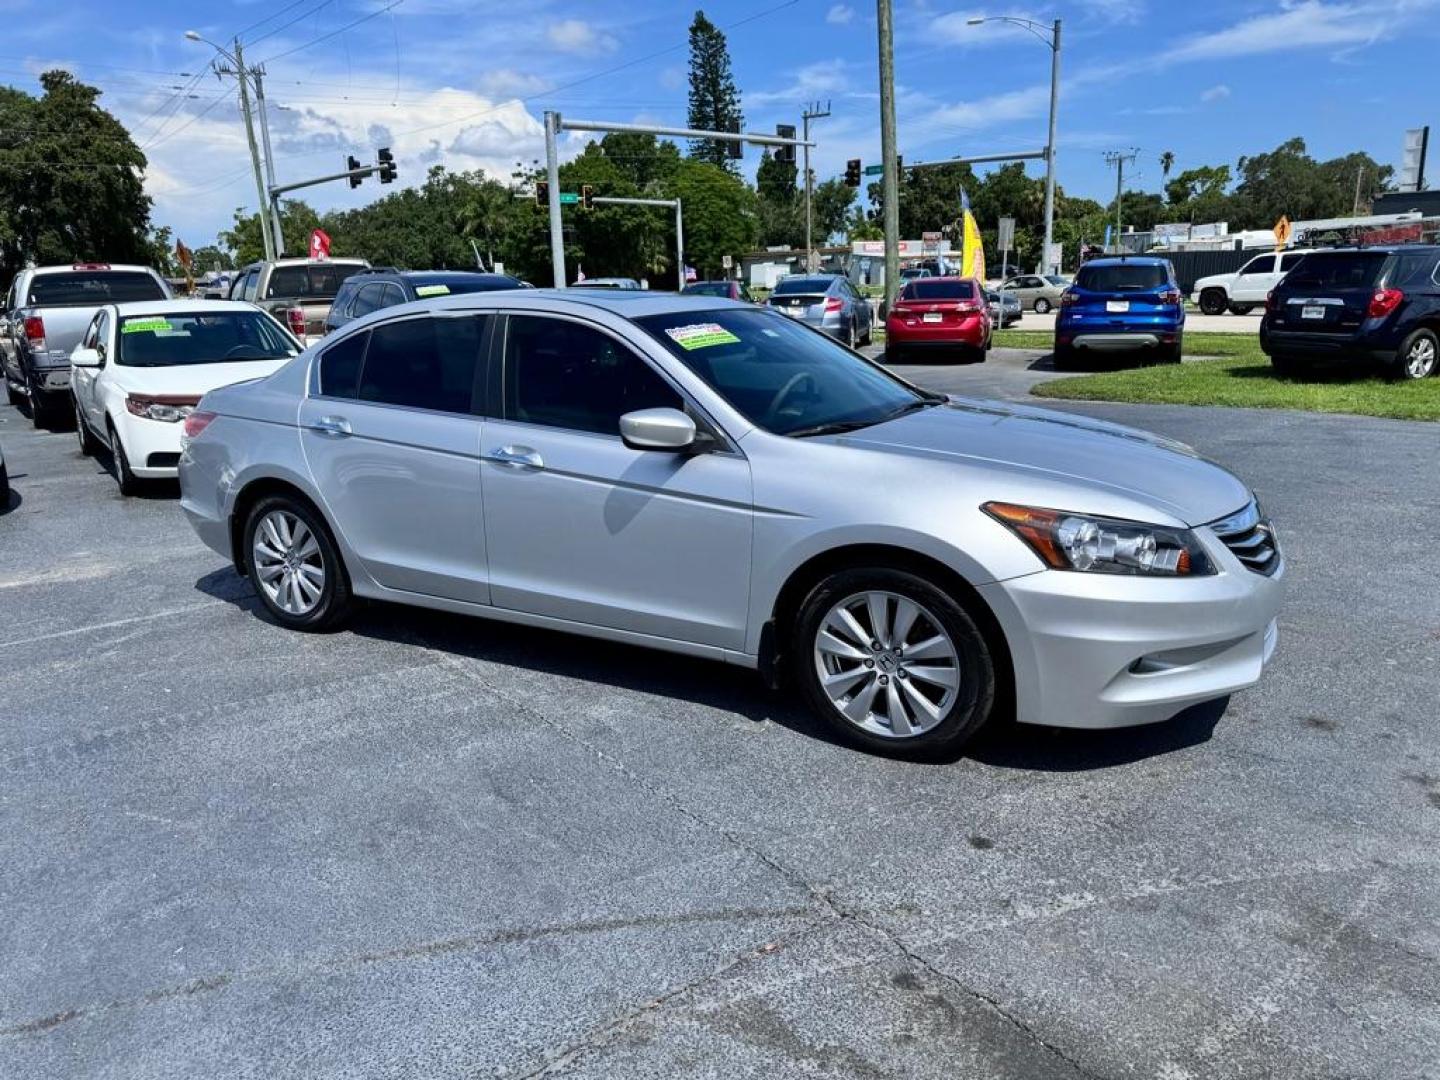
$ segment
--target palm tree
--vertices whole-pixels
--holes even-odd
[[[1174,165],[1175,159],[1173,152],[1167,150],[1160,155],[1159,162],[1161,166],[1164,180],[1168,180],[1168,176]]]

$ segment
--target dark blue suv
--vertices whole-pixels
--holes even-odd
[[[330,332],[363,315],[379,309],[416,300],[454,294],[528,287],[523,282],[507,275],[472,271],[403,271],[392,268],[374,268],[351,275],[341,285],[325,321],[325,333]]]
[[[1278,374],[1299,374],[1325,358],[1360,359],[1379,364],[1392,377],[1415,380],[1436,374],[1440,364],[1440,245],[1321,250],[1306,255],[1270,293],[1260,331],[1260,343]]]
[[[1151,361],[1178,362],[1181,357],[1185,316],[1182,294],[1170,260],[1149,256],[1123,256],[1092,259],[1081,266],[1073,285],[1063,294],[1055,334],[1053,361],[1055,368],[1073,368],[1082,356],[1137,354]]]

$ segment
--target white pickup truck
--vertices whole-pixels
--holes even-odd
[[[28,399],[32,420],[37,428],[59,424],[70,417],[70,353],[85,333],[100,305],[119,302],[171,299],[169,287],[156,271],[145,266],[78,263],[64,266],[31,267],[21,271],[13,281],[0,314],[0,360],[9,401],[14,405]]]
[[[1228,310],[1233,314],[1244,315],[1263,305],[1269,293],[1280,281],[1308,252],[1304,250],[1289,250],[1282,252],[1271,251],[1256,256],[1234,272],[1201,278],[1193,286],[1191,297],[1205,315],[1219,315]]]

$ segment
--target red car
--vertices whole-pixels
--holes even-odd
[[[973,278],[949,277],[917,278],[906,283],[898,295],[886,321],[887,353],[893,358],[921,348],[963,353],[975,361],[983,361],[991,343],[992,323],[981,285]]]

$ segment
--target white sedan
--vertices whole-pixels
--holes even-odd
[[[275,319],[250,303],[231,301],[168,301],[112,304],[101,307],[71,357],[71,384],[81,451],[88,456],[103,447],[112,451],[115,475],[122,494],[133,494],[141,480],[176,477],[183,423],[203,395],[216,388],[269,375],[303,350],[301,343]]]

